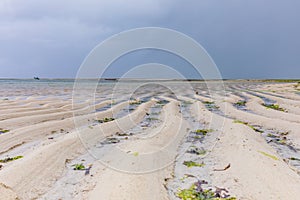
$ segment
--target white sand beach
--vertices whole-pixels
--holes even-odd
[[[1,83],[0,112],[0,200],[17,199],[23,200],[34,199],[60,199],[151,200],[155,199],[170,200],[190,199],[191,193],[198,195],[211,192],[215,199],[300,199],[300,86],[299,82],[243,81],[225,81],[225,95],[220,102],[212,98],[204,82],[192,82],[193,94],[180,81],[174,82],[177,93],[155,86],[159,81],[139,89],[128,101],[126,88],[137,83],[126,83],[124,88],[119,88],[114,97],[109,96],[115,83],[102,84],[96,92],[94,102],[89,99],[75,104],[72,96],[73,81],[65,82],[57,81],[46,83],[38,82],[26,83],[16,81],[12,84]],[[197,190],[192,187],[200,183]]]

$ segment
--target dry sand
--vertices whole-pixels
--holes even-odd
[[[17,84],[12,87],[2,86],[0,104],[0,160],[22,156],[21,158],[0,164],[0,200],[17,199],[103,199],[107,200],[178,199],[178,192],[189,188],[196,182],[202,180],[208,181],[203,187],[207,189],[223,188],[227,190],[231,197],[238,199],[300,199],[300,111],[299,83],[280,83],[241,81],[227,82],[226,84],[226,97],[220,100],[212,99],[203,82],[192,82],[195,92],[189,92],[181,82],[175,82],[176,98],[169,90],[151,85],[136,92],[130,101],[126,100],[129,82],[111,100],[109,94],[113,85],[107,84],[95,98],[95,105],[90,99],[72,106],[72,84],[55,83],[55,87],[40,85],[19,88]],[[204,164],[200,167],[188,167],[182,164],[186,161],[192,161]],[[278,104],[284,111],[265,107],[263,104]],[[75,164],[83,164],[86,170],[74,170]],[[201,154],[189,153],[195,148],[204,150]],[[202,135],[196,132],[197,129],[208,132]]]

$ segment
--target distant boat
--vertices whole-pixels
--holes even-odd
[[[105,81],[117,81],[117,78],[104,78]]]
[[[35,80],[40,80],[40,78],[38,77],[34,77]]]

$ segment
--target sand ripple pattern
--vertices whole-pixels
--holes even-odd
[[[107,84],[96,91],[95,102],[87,101],[77,102],[75,106],[72,105],[72,81],[51,84],[13,83],[1,86],[0,116],[0,199],[105,199],[110,200],[170,199],[179,200],[178,191],[187,189],[198,180],[205,180],[208,188],[224,188],[236,199],[300,199],[300,106],[299,83],[286,83],[255,81],[225,81],[226,95],[222,101],[216,102],[212,99],[204,82],[192,82],[193,93],[187,91],[181,82],[175,82],[178,96],[164,88],[150,86],[137,91],[128,102],[124,97],[128,95],[125,89],[118,91],[112,100],[109,95],[114,84]],[[200,166],[189,167],[185,165],[186,161],[204,164]],[[83,170],[73,170],[80,164],[84,166]],[[160,154],[152,154],[163,148],[167,149]],[[143,173],[136,173],[141,169],[148,169]],[[117,167],[129,169],[126,171],[118,170]],[[143,160],[145,155],[154,155]],[[166,165],[160,166],[161,161],[165,161]],[[206,130],[206,134],[198,135]],[[76,127],[73,121],[76,117]],[[100,153],[96,155],[90,152]]]

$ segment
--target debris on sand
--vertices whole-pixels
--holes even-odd
[[[92,165],[93,164],[89,165],[89,167],[85,169],[85,175],[89,175],[90,173],[91,167],[92,169]]]
[[[120,142],[120,140],[114,137],[110,137],[106,138],[103,142],[101,142],[102,145],[111,144],[116,144]]]
[[[132,134],[134,133],[128,133],[130,134],[126,133],[121,133],[117,132],[116,135],[120,137],[126,137],[134,135]]]
[[[221,169],[215,169],[212,171],[225,171],[231,167],[231,166],[230,162],[225,168]]]
[[[104,119],[96,120],[98,123],[103,123],[110,122],[116,120],[113,118],[102,118]]]

